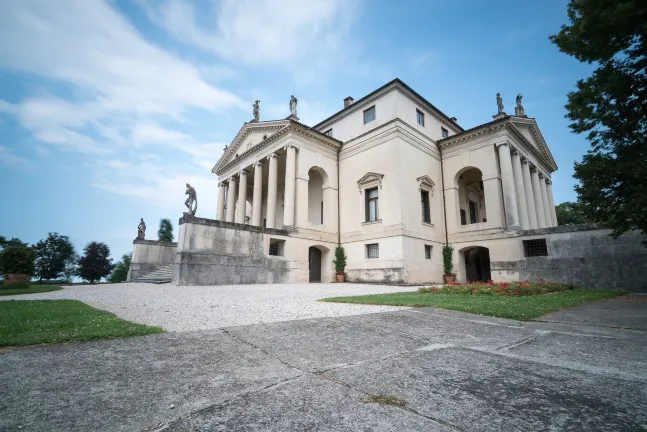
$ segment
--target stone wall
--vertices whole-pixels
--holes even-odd
[[[134,239],[133,244],[133,250],[131,264],[128,274],[127,281],[137,279],[147,273],[148,273],[161,266],[172,264],[177,247],[177,243],[163,243],[158,241]]]
[[[518,273],[519,280],[538,280],[543,279],[551,281],[573,283],[586,288],[621,290],[637,292],[647,292],[647,249],[641,243],[643,237],[637,232],[626,233],[616,239],[610,236],[611,230],[601,228],[592,224],[568,226],[523,231],[520,240],[546,238],[549,256],[535,257],[527,257],[523,260],[491,262],[492,271]]]
[[[265,251],[269,248],[269,238],[286,239],[290,232],[283,230],[271,229],[195,217],[186,216],[179,220],[180,230],[178,248],[173,264],[173,282],[179,285],[217,285],[271,283],[286,283],[290,281],[291,262],[284,257],[268,256]]]

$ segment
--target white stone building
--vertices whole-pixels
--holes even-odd
[[[524,260],[523,231],[557,226],[551,186],[551,173],[558,169],[535,120],[524,116],[496,115],[494,121],[466,130],[401,81],[396,79],[358,100],[345,98],[343,109],[313,127],[299,123],[294,113],[284,120],[255,120],[244,124],[213,169],[219,180],[217,220],[262,228],[265,258],[285,260],[290,282],[331,281],[335,278],[332,263],[334,247],[341,243],[348,255],[347,280],[414,283],[442,281],[442,247],[447,242],[455,248],[455,270],[460,280],[519,279],[515,272],[493,269],[489,263]],[[195,249],[201,233],[194,233],[191,246],[183,244],[185,224],[181,224],[179,251]],[[525,247],[546,248],[545,243]],[[220,225],[235,230],[235,225]],[[269,229],[284,230],[271,234]]]

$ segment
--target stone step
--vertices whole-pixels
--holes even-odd
[[[172,281],[172,263],[167,265],[161,266],[148,273],[145,274],[136,279],[131,280],[130,282],[148,283],[159,284],[168,283]]]

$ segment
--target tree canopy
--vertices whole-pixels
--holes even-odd
[[[118,283],[126,281],[129,269],[131,262],[131,256],[126,254],[122,256],[122,260],[118,262],[115,266],[113,271],[110,275],[107,280],[111,283]]]
[[[579,182],[575,189],[582,214],[586,217],[603,223],[611,228],[615,237],[629,230],[640,230],[647,236],[647,190],[642,183],[647,175],[647,3],[643,0],[571,0],[568,6],[569,25],[563,25],[557,35],[551,36],[551,40],[561,51],[587,63],[597,66],[590,77],[577,81],[576,90],[569,93],[566,117],[572,121],[570,128],[577,133],[586,133],[592,147],[580,163],[576,162],[574,176]]]
[[[78,259],[77,266],[78,276],[87,281],[92,283],[101,280],[101,278],[108,276],[113,268],[112,260],[110,257],[110,249],[105,243],[92,242],[84,248],[84,254]]]
[[[35,274],[42,280],[55,279],[64,272],[66,264],[75,254],[74,248],[68,237],[60,235],[57,233],[49,233],[47,239],[38,241],[34,248],[36,251]]]
[[[174,238],[173,231],[173,227],[169,219],[160,219],[160,226],[158,232],[158,238],[160,242],[169,243],[173,242]]]
[[[557,217],[558,225],[564,225],[577,224],[590,223],[594,221],[584,216],[578,203],[568,202],[563,202],[555,207]]]

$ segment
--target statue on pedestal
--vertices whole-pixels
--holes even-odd
[[[197,194],[195,190],[191,185],[187,183],[186,186],[186,190],[185,194],[189,196],[188,197],[185,202],[185,206],[187,207],[189,211],[184,213],[194,217],[198,207],[197,200]]]
[[[497,93],[496,98],[498,110],[498,114],[501,114],[503,111],[504,107],[500,93]]]
[[[289,103],[290,113],[290,117],[292,117],[296,118],[297,116],[297,98],[293,95],[292,95]]]
[[[516,98],[515,116],[519,116],[520,117],[525,116],[525,112],[523,107],[521,103],[523,97],[522,94],[518,94]]]
[[[144,218],[140,218],[140,222],[138,226],[138,230],[137,239],[140,240],[144,240],[145,238],[146,225],[143,219]]]
[[[253,105],[253,111],[254,121],[259,121],[260,111],[259,104],[260,100],[256,100],[254,104]]]

